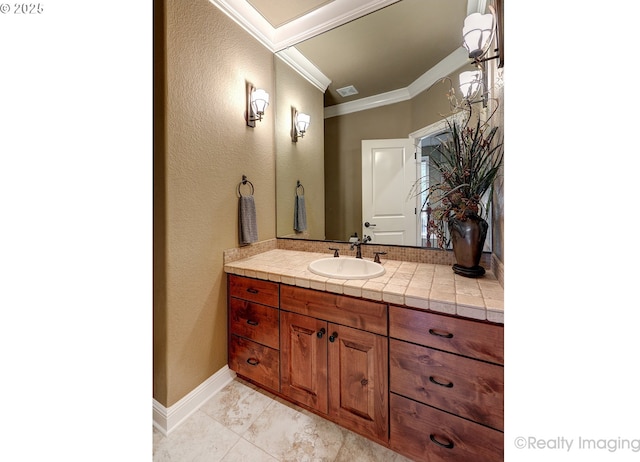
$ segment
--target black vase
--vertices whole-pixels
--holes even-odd
[[[488,229],[488,222],[476,214],[467,214],[465,220],[460,220],[452,216],[448,221],[448,225],[455,258],[457,263],[453,265],[453,271],[458,274],[468,277],[479,277],[485,274],[485,269],[479,265]]]

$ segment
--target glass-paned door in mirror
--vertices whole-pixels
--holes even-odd
[[[437,212],[437,207],[443,199],[443,194],[439,191],[435,191],[430,197],[428,193],[430,186],[442,183],[442,174],[436,165],[442,162],[442,154],[438,148],[442,143],[451,139],[451,135],[447,130],[426,136],[420,139],[419,150],[421,154],[420,161],[420,181],[422,182],[418,198],[419,216],[418,222],[419,230],[418,238],[421,242],[421,247],[434,248],[440,248],[435,226],[435,221],[440,219]],[[483,251],[491,252],[491,226],[489,226]],[[447,226],[445,227],[445,248],[452,249]],[[486,208],[487,198],[483,198],[483,203]]]

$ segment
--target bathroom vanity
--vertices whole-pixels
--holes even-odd
[[[241,377],[324,417],[417,461],[462,461],[491,462],[503,460],[503,325],[386,301],[383,288],[379,300],[369,299],[376,296],[365,290],[366,283],[352,284],[368,297],[348,295],[349,281],[332,281],[344,288],[338,289],[327,279],[307,274],[290,258],[279,271],[277,263],[270,262],[267,270],[259,267],[261,259],[256,259],[254,268],[250,259],[224,267],[228,274],[229,340],[229,367]]]

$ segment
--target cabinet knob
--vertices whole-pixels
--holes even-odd
[[[333,341],[334,343],[337,337],[338,337],[338,333],[337,332],[333,332],[333,334],[329,337],[329,341],[333,343]]]
[[[445,443],[438,441],[438,440],[434,434],[430,434],[429,437],[431,441],[439,446],[447,449],[451,449],[454,447],[454,443],[450,440],[446,443]]]
[[[320,338],[322,338],[326,332],[326,330],[325,328],[321,328],[317,333],[317,337]]]

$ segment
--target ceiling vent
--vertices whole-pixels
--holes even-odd
[[[345,87],[336,90],[339,95],[343,97],[346,97],[358,94],[358,92],[356,88],[352,85]]]

